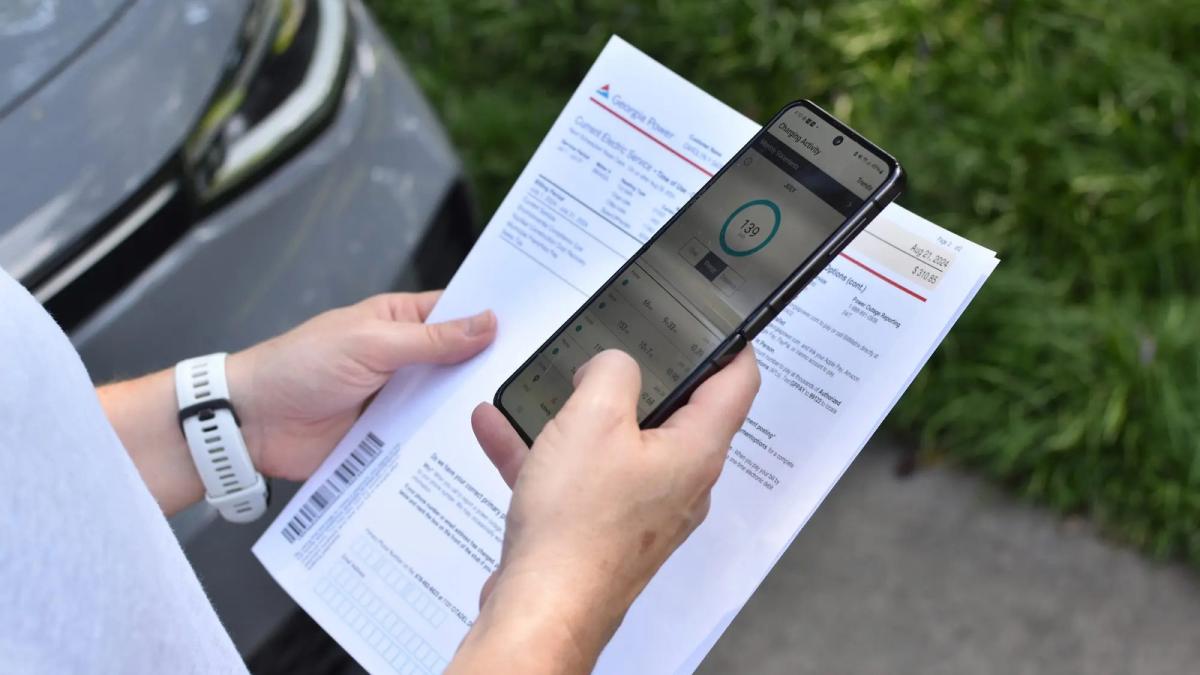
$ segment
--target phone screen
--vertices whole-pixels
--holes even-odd
[[[639,362],[643,381],[637,412],[641,422],[693,372],[829,238],[883,184],[890,172],[890,163],[799,103],[783,111],[745,148],[668,225],[510,380],[497,401],[532,440],[572,393],[574,372],[596,353],[613,347],[625,351]]]

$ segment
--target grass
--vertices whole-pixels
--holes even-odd
[[[1087,514],[1114,535],[1157,556],[1185,558],[1200,567],[1200,139],[1200,2],[1081,0],[958,2],[931,0],[784,3],[755,1],[545,2],[466,0],[432,3],[374,0],[370,3],[443,118],[468,167],[484,214],[491,213],[610,34],[618,33],[663,63],[753,118],[762,121],[784,101],[801,96],[816,99],[901,158],[912,176],[903,204],[940,224],[997,250],[1004,262],[890,418],[889,426],[918,439],[925,457],[958,461],[993,476],[1018,493],[1064,512]]]

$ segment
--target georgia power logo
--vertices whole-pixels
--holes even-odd
[[[609,98],[610,88],[610,84],[606,84],[596,90],[596,94],[606,99]]]

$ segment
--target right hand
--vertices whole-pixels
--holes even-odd
[[[723,468],[731,439],[744,421],[761,381],[752,349],[748,346],[726,367],[710,378],[658,429],[641,430],[638,425],[636,405],[641,389],[640,369],[630,355],[614,350],[598,354],[575,375],[575,392],[537,438],[531,451],[496,408],[484,403],[476,409],[471,422],[482,446],[513,490],[500,565],[484,589],[480,619],[472,636],[500,631],[508,640],[537,637],[545,647],[547,635],[561,634],[571,663],[588,670],[632,603],[660,567],[707,515],[711,490]],[[473,642],[470,635],[463,646],[468,656]]]

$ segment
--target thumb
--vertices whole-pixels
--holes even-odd
[[[496,331],[496,317],[489,309],[472,316],[439,323],[397,323],[389,327],[386,351],[381,360],[388,369],[394,370],[404,366],[419,363],[451,364],[460,362],[478,353],[493,341]]]

